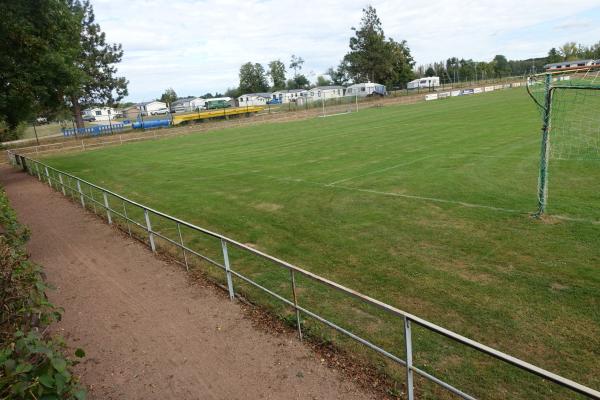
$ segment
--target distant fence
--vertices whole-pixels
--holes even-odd
[[[158,211],[68,173],[9,150],[8,154],[12,164],[21,168],[84,207],[95,212],[100,209],[100,216],[106,219],[109,224],[114,224],[117,217],[126,223],[118,227],[133,236],[132,227],[145,234],[143,239],[149,246],[153,252],[157,252],[156,240],[159,238],[181,250],[180,262],[188,268],[191,257],[196,257],[223,270],[229,296],[233,300],[235,296],[234,277],[264,292],[291,307],[294,312],[299,338],[302,339],[302,315],[308,316],[343,334],[392,361],[404,367],[406,372],[406,395],[409,400],[413,400],[415,387],[414,375],[416,374],[429,381],[464,399],[472,400],[476,398],[437,377],[414,365],[413,336],[418,332],[413,330],[413,323],[433,333],[449,339],[567,389],[591,398],[600,400],[600,392],[570,380],[487,346],[432,323],[424,319],[372,298],[225,236]],[[398,318],[398,323],[403,324],[404,340],[404,359],[393,353],[342,327],[302,305],[299,296],[296,278],[301,276],[340,293],[350,298],[358,299],[362,304],[373,306]],[[291,294],[291,300],[285,297],[251,279],[234,268],[230,261],[229,246],[235,247],[245,253],[256,256],[269,263],[289,271],[289,287]],[[223,262],[219,262],[193,248],[189,239],[185,242],[181,232],[183,227],[196,235],[194,239],[202,238],[216,240],[222,252]],[[174,224],[175,229],[171,237],[166,231],[160,232],[156,227],[157,219]],[[132,218],[132,211],[143,217],[141,222]]]
[[[115,124],[103,125],[96,125],[88,127],[78,128],[63,128],[62,130],[63,136],[70,136],[85,135],[96,136],[101,135],[118,133],[123,131],[128,126],[122,123],[113,123]]]
[[[507,83],[495,85],[455,90],[432,93],[426,94],[423,98],[428,101],[447,98],[452,97],[470,95],[482,93],[487,93],[492,91],[511,88],[515,88],[520,87],[525,85],[521,82],[513,82],[511,83]]]

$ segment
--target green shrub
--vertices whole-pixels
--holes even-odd
[[[85,392],[78,384],[71,371],[76,362],[63,356],[64,344],[59,338],[50,338],[45,329],[50,324],[60,319],[61,311],[48,301],[45,292],[48,288],[44,281],[41,268],[30,261],[25,246],[29,238],[29,231],[18,222],[14,211],[10,206],[4,192],[0,188],[0,302],[2,306],[0,310],[0,398],[35,399],[85,399]],[[79,349],[74,353],[78,357],[84,357],[83,350]]]

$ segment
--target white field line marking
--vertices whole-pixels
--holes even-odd
[[[298,178],[284,178],[267,175],[259,175],[276,180],[301,183],[305,183],[326,188],[341,189],[379,195],[404,198],[408,199],[419,200],[449,204],[454,204],[469,208],[477,208],[512,213],[527,214],[530,212],[519,210],[485,205],[465,202],[461,201],[444,199],[432,197],[396,193],[392,192],[386,192],[368,189],[354,187],[335,185],[309,181]]]
[[[549,217],[572,222],[583,222],[590,223],[596,225],[600,225],[600,220],[593,220],[584,218],[572,217],[561,215],[548,214],[551,216]]]
[[[383,172],[400,167],[409,165],[427,159],[434,157],[434,155],[429,155],[411,161],[398,164],[385,168],[358,175],[335,181],[327,184],[327,186],[333,186],[343,182],[366,176]]]
[[[345,111],[347,112],[342,112],[333,114],[321,115],[317,116],[320,118],[323,118],[336,116],[343,115],[351,113],[351,111]]]

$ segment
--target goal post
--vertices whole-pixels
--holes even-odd
[[[551,160],[600,160],[600,64],[591,67],[569,69],[530,76],[527,80],[527,91],[538,107],[541,113],[542,125],[541,145],[537,197],[537,209],[536,216],[542,216],[546,211],[548,198],[549,170]]]

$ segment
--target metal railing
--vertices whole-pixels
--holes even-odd
[[[476,398],[414,365],[413,340],[413,323],[437,334],[534,375],[574,392],[594,399],[600,399],[600,392],[596,390],[543,369],[432,323],[424,319],[365,295],[225,236],[158,211],[80,178],[9,150],[8,155],[12,164],[20,167],[51,187],[78,202],[86,209],[86,201],[105,211],[108,224],[113,224],[115,215],[127,222],[127,232],[132,235],[131,225],[137,226],[147,235],[148,243],[153,252],[157,252],[155,240],[157,236],[180,249],[183,255],[183,263],[189,271],[189,256],[193,255],[219,268],[224,272],[229,296],[233,301],[235,294],[233,276],[261,290],[292,308],[295,313],[298,336],[302,341],[302,315],[308,316],[345,335],[387,358],[404,367],[406,372],[406,395],[409,400],[415,399],[415,388],[414,375],[416,374],[436,384],[461,398],[471,400]],[[369,305],[373,306],[401,319],[403,326],[405,355],[403,359],[301,305],[299,301],[296,284],[297,274],[310,279]],[[229,246],[233,246],[270,262],[289,271],[289,278],[292,300],[289,300],[233,269],[229,255]],[[181,226],[219,240],[223,258],[223,264],[191,248],[185,244],[181,231]],[[175,223],[178,236],[174,239],[153,229],[150,216],[160,217]],[[126,204],[143,211],[144,223],[136,221],[128,216]],[[122,211],[110,206],[109,197],[122,202]],[[92,188],[102,194],[102,201],[94,198]],[[87,193],[82,184],[90,188]]]

